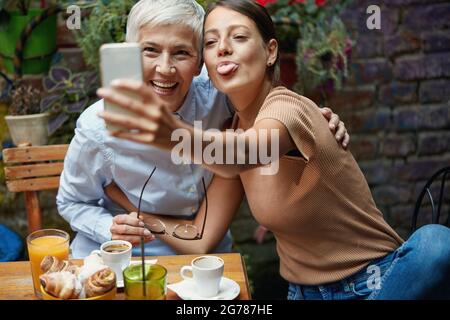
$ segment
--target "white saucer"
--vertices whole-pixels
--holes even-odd
[[[222,277],[220,284],[219,293],[215,296],[207,298],[198,295],[195,285],[194,280],[184,280],[180,282],[172,284],[167,285],[167,287],[176,293],[181,299],[186,300],[233,300],[239,295],[240,291],[240,287],[234,280],[224,277]]]

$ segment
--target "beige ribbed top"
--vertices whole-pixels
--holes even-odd
[[[267,97],[257,116],[255,123],[263,119],[275,119],[284,124],[303,157],[283,156],[280,160],[278,173],[274,175],[261,175],[260,168],[249,170],[240,175],[246,194],[249,205],[256,220],[273,232],[277,242],[277,249],[280,259],[280,272],[282,277],[291,282],[308,285],[318,285],[343,279],[364,268],[372,260],[395,250],[403,241],[386,222],[374,202],[366,180],[352,154],[341,147],[330,131],[326,120],[312,101],[281,86],[273,89]]]

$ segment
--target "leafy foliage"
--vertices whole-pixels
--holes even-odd
[[[18,10],[24,15],[26,15],[30,6],[31,0],[0,0],[0,10],[6,10],[4,11],[11,10]]]
[[[75,123],[75,120],[81,113],[92,101],[95,96],[95,91],[98,86],[98,77],[96,72],[88,71],[74,74],[68,69],[63,67],[55,66],[50,69],[48,76],[44,77],[43,81],[43,85],[46,91],[51,94],[41,100],[40,107],[42,112],[50,112],[51,116],[48,130],[51,135],[71,118],[74,120],[70,122]]]
[[[351,56],[351,49],[353,44],[339,16],[340,13],[351,0],[257,0],[261,5],[265,6],[271,15],[276,27],[281,52],[295,52],[297,69],[298,81],[294,87],[295,91],[303,92],[317,88],[330,94],[334,89],[340,89],[343,81],[348,76],[348,61]]]
[[[10,11],[19,11],[21,15],[28,16],[28,12],[34,1],[28,0],[0,0],[0,32],[4,30],[7,26],[10,20]],[[48,6],[55,5],[56,0],[48,0],[43,2]]]
[[[313,24],[307,24],[301,27],[303,37],[298,40],[296,60],[298,79],[295,89],[300,92],[311,90],[318,88],[327,93],[331,93],[335,89],[339,90],[342,86],[343,80],[348,77],[348,62],[351,56],[352,42],[348,36],[344,25],[340,19],[335,17],[332,21],[319,27]]]
[[[86,64],[94,68],[99,71],[99,49],[101,45],[105,43],[124,42],[125,39],[127,16],[132,7],[137,1],[135,0],[113,1],[98,0],[93,3],[93,8],[89,16],[82,21],[82,27],[75,35],[77,43],[82,50]]]

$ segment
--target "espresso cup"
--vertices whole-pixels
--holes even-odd
[[[217,295],[219,291],[221,278],[222,278],[224,270],[224,261],[220,257],[214,256],[201,256],[192,260],[192,261],[190,266],[183,266],[180,271],[182,278],[186,280],[193,280],[199,296],[209,298]],[[188,271],[192,273],[192,277],[187,275]]]
[[[90,254],[97,254],[101,256],[104,264],[108,266],[115,272],[118,285],[122,285],[123,281],[123,270],[130,264],[132,252],[132,245],[130,242],[122,240],[112,240],[103,243],[100,248],[100,250],[95,250]]]

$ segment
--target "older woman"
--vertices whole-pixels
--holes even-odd
[[[174,144],[170,139],[172,131],[179,129],[189,131],[193,145],[195,136],[204,135],[206,141],[226,141],[222,145],[222,153],[242,156],[247,161],[233,164],[203,163],[205,167],[224,177],[238,177],[242,184],[253,214],[258,221],[274,233],[280,260],[280,274],[290,283],[288,299],[397,299],[450,298],[450,231],[446,227],[434,225],[421,228],[405,243],[386,222],[374,203],[367,182],[350,152],[344,150],[337,145],[317,107],[312,101],[285,88],[274,86],[278,61],[278,46],[272,21],[264,8],[252,1],[236,0],[221,0],[209,8],[204,26],[204,59],[214,85],[230,99],[236,111],[233,127],[243,129],[241,133],[204,132],[172,117],[162,102],[156,101],[146,93],[145,85],[133,82],[119,82],[116,87],[142,96],[144,103],[137,102],[113,90],[100,90],[99,95],[135,113],[140,117],[129,117],[103,113],[104,120],[138,131],[114,132],[115,136],[153,145],[170,151]],[[268,145],[278,144],[277,158],[278,170],[273,175],[262,174],[263,162],[259,156],[256,164],[250,163],[252,148],[258,147],[261,141]],[[209,228],[228,213],[214,211],[209,214],[204,234],[214,232]],[[229,199],[225,191],[213,200],[224,205]],[[185,151],[192,160],[200,161],[201,153]],[[238,149],[235,142],[239,139],[246,142],[245,148]],[[262,133],[271,130],[278,132],[278,138]],[[258,142],[256,146],[251,146],[252,137],[256,131]],[[203,143],[203,151],[210,145]]]

